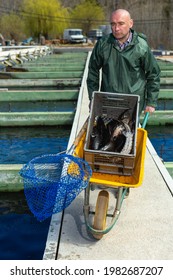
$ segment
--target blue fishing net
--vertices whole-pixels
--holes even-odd
[[[80,158],[67,154],[50,154],[37,157],[33,159],[28,163],[24,165],[19,174],[23,177],[24,185],[24,192],[26,197],[27,203],[31,211],[37,219],[37,220],[42,221],[51,216],[52,214],[60,212],[64,209],[71,204],[71,203],[82,190],[87,187],[90,178],[93,172],[87,162]]]

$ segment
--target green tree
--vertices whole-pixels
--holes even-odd
[[[87,34],[89,30],[93,29],[94,28],[98,28],[99,25],[104,24],[105,20],[105,16],[103,8],[98,3],[98,1],[94,0],[85,0],[85,1],[78,5],[72,10],[71,15],[71,24],[73,27],[77,27],[83,29],[84,33]]]
[[[16,43],[23,39],[25,35],[24,30],[24,24],[21,18],[17,15],[13,13],[9,13],[11,14],[5,14],[0,17],[0,20],[1,32],[3,35],[5,39],[15,40]]]
[[[33,0],[23,0],[23,10],[22,14],[25,19],[26,27],[26,31],[29,36],[32,36],[38,39],[41,33],[47,39],[52,38],[56,38],[62,35],[64,28],[66,28],[69,15],[67,9],[62,7],[62,6],[59,1],[55,0],[41,0],[37,1]]]

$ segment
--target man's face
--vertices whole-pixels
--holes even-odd
[[[127,13],[117,12],[113,13],[112,12],[111,21],[111,26],[112,32],[115,38],[119,40],[121,42],[125,42],[128,38],[129,34],[129,30],[133,25],[133,21],[129,16]]]

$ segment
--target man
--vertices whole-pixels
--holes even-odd
[[[92,52],[89,65],[89,69],[87,81],[89,99],[91,100],[93,91],[99,91],[100,78],[99,71],[102,70],[101,86],[100,90],[104,92],[110,92],[130,94],[136,94],[140,96],[139,114],[143,110],[146,112],[153,113],[156,109],[160,85],[160,70],[156,60],[153,55],[147,43],[145,35],[139,34],[132,29],[133,25],[133,21],[128,11],[122,9],[118,9],[113,12],[111,16],[111,25],[112,33],[101,38],[96,44]]]

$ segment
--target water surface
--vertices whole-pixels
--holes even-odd
[[[155,149],[158,154],[163,160],[163,161],[168,162],[172,161],[173,163],[173,126],[171,125],[167,125],[169,126],[147,126],[146,128],[148,132],[148,136]]]
[[[50,222],[50,218],[40,223],[37,220],[29,210],[25,197],[24,192],[14,193],[4,193],[0,192],[0,260],[41,260],[43,256]],[[0,132],[0,144],[1,148],[0,159],[0,164],[5,163],[5,164],[20,163],[26,163],[35,157],[45,154],[54,154],[66,150],[69,137],[71,131],[71,127],[36,127],[34,128],[3,128]]]

